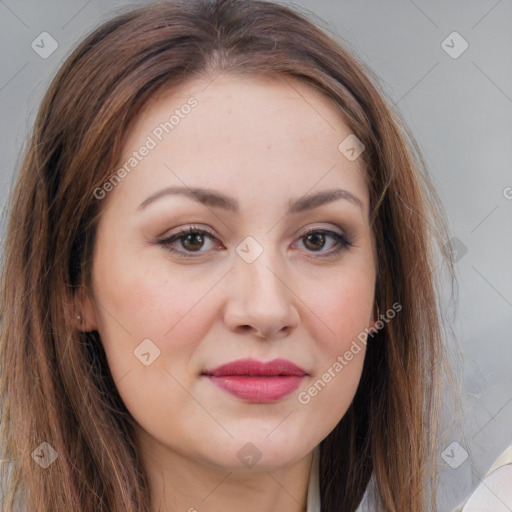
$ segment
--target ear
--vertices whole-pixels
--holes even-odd
[[[85,287],[81,286],[75,293],[73,303],[74,303],[73,318],[79,331],[88,332],[97,330],[97,320],[93,304],[93,300],[90,296]],[[80,319],[77,318],[79,314]]]

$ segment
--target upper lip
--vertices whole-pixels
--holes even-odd
[[[268,362],[264,362],[254,359],[240,359],[222,365],[210,370],[202,371],[203,375],[214,376],[302,376],[306,375],[306,371],[292,362],[281,358],[278,358]]]

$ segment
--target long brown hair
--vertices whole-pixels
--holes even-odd
[[[369,340],[360,384],[352,404],[337,426],[321,444],[320,479],[323,512],[355,511],[373,474],[375,485],[373,510],[418,512],[436,508],[427,489],[435,482],[436,430],[443,351],[443,333],[434,267],[435,251],[449,240],[443,209],[429,180],[419,148],[371,72],[339,42],[303,14],[280,5],[260,0],[190,0],[153,4],[122,13],[94,30],[63,63],[42,101],[11,198],[9,222],[5,240],[1,306],[0,387],[2,402],[0,449],[8,468],[2,472],[3,503],[0,509],[11,512],[17,509],[46,512],[149,512],[148,482],[134,443],[133,420],[116,391],[98,334],[78,331],[68,297],[83,285],[89,286],[95,231],[103,203],[92,193],[108,179],[118,163],[128,128],[152,96],[196,77],[226,75],[275,75],[298,78],[323,93],[342,114],[350,129],[365,146],[362,157],[370,194],[371,222],[377,245],[378,269],[375,296],[381,313],[399,302],[402,311]],[[45,470],[36,461],[56,458]]]

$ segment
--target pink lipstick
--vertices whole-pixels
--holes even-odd
[[[210,381],[226,392],[248,402],[259,403],[272,403],[280,400],[294,391],[300,384],[302,380],[307,374],[305,370],[285,359],[275,359],[266,363],[253,359],[240,359],[220,366],[211,370],[205,370],[202,374],[210,379]]]

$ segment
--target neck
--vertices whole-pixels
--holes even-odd
[[[144,446],[144,441],[139,439],[142,456],[149,483],[151,499],[151,512],[238,512],[242,510],[246,512],[306,512],[308,486],[313,457],[312,451],[291,465],[270,470],[259,471],[254,468],[242,470],[228,470],[208,464],[176,452],[165,446],[152,447]]]

